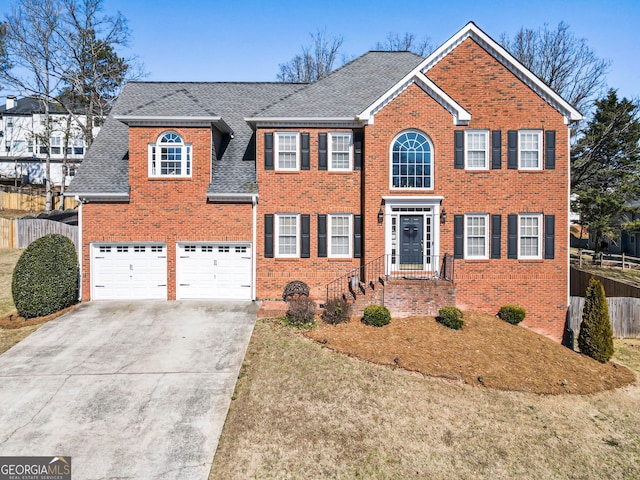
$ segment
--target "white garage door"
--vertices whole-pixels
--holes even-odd
[[[251,300],[252,295],[251,280],[252,265],[250,244],[188,243],[179,243],[177,247],[177,299],[218,299]]]
[[[92,244],[92,299],[98,300],[127,299],[167,299],[167,261],[166,246],[161,244]]]

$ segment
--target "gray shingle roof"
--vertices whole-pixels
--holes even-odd
[[[219,158],[213,160],[211,184],[207,190],[208,194],[256,193],[255,140],[252,128],[244,118],[305,117],[354,117],[369,106],[422,61],[422,57],[408,52],[369,52],[313,84],[258,83],[133,82],[126,85],[119,97],[109,118],[101,130],[67,191],[70,194],[128,193],[128,127],[113,118],[121,116],[150,117],[220,116],[233,131],[234,135]]]
[[[261,111],[255,118],[292,117],[305,117],[309,118],[322,117],[347,117],[352,118],[363,111],[378,99],[424,59],[412,52],[386,52],[372,51],[339,68],[326,77],[303,88],[282,101],[268,107]]]

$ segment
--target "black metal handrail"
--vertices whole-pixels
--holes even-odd
[[[350,270],[345,274],[338,277],[326,285],[326,295],[327,301],[341,297],[345,298],[349,295],[354,298],[360,293],[365,293],[367,288],[375,289],[377,284],[383,285],[389,279],[443,280],[453,282],[454,278],[454,256],[445,253],[440,263],[439,256],[432,255],[424,256],[413,263],[395,263],[399,260],[397,255],[385,254],[364,265]]]

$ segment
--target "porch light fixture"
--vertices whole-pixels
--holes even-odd
[[[378,224],[382,224],[384,220],[384,213],[383,208],[381,205],[377,216],[377,218]]]
[[[442,225],[446,224],[446,212],[445,208],[443,208],[440,214],[440,222]]]

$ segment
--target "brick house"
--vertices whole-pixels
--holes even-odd
[[[468,24],[425,59],[408,52],[368,52],[314,84],[252,83],[128,83],[67,192],[81,201],[81,243],[82,299],[143,298],[176,299],[200,298],[249,300],[279,298],[287,282],[300,279],[310,285],[312,298],[324,299],[332,289],[385,302],[395,314],[432,313],[441,303],[493,313],[503,304],[515,303],[527,308],[526,325],[557,340],[561,339],[568,300],[569,124],[582,118],[579,112],[541,82],[473,23]]]

